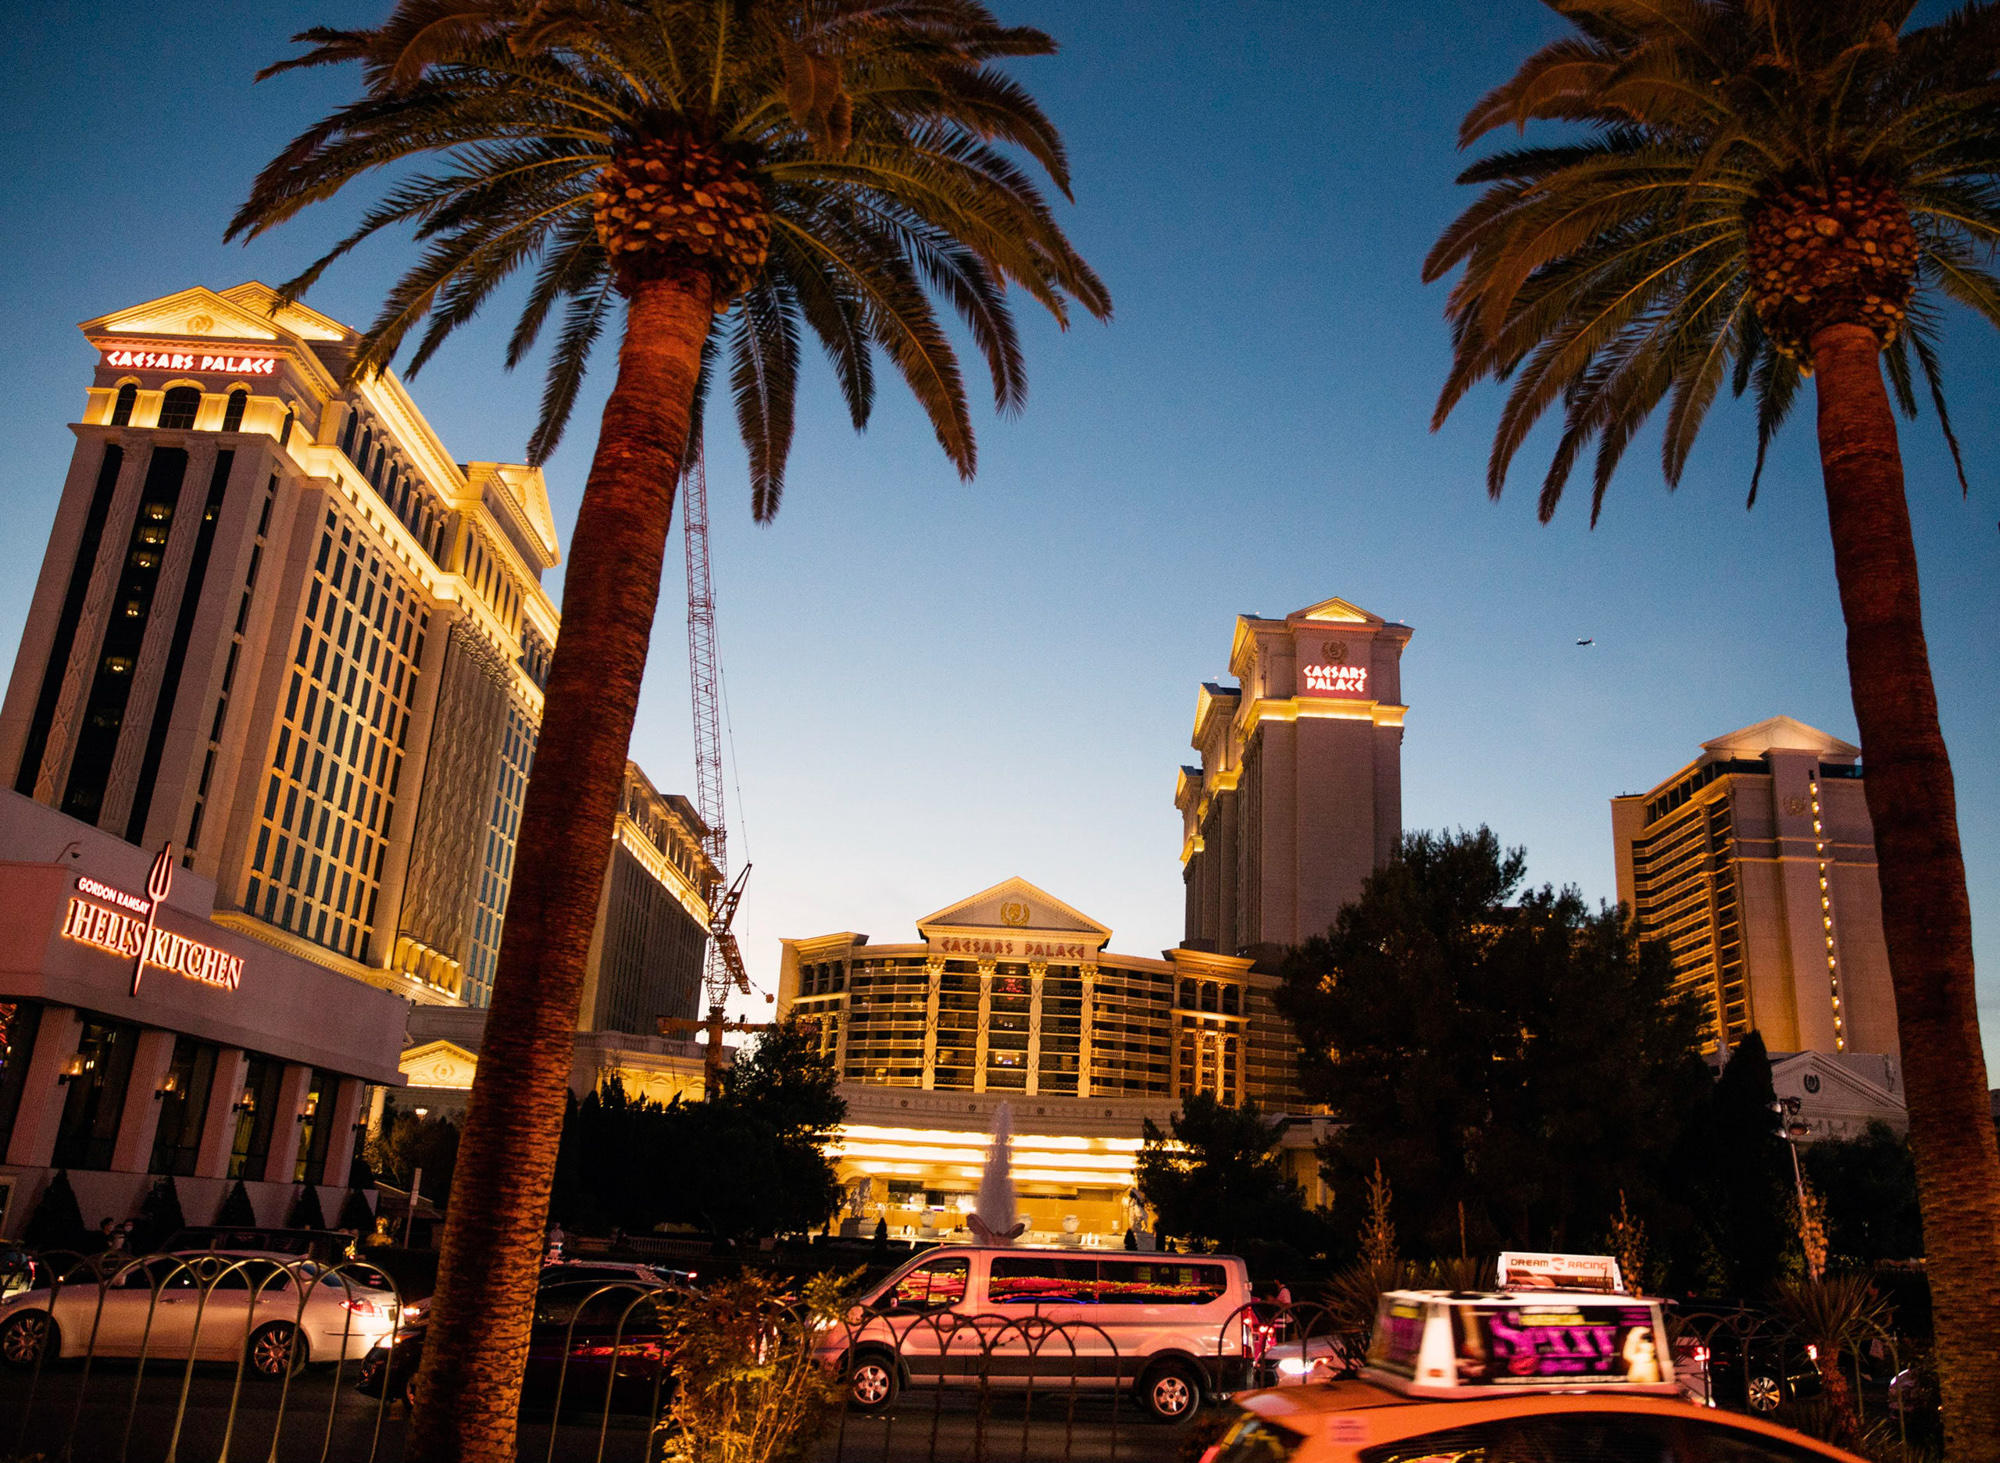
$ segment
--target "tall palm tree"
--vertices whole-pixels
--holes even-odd
[[[1488,488],[1497,498],[1512,458],[1543,413],[1560,404],[1562,428],[1540,496],[1541,518],[1551,516],[1581,452],[1595,444],[1593,523],[1621,453],[1656,406],[1667,403],[1662,464],[1673,485],[1721,383],[1754,397],[1760,436],[1751,499],[1768,443],[1810,378],[1816,391],[1821,462],[1879,861],[1883,922],[1895,991],[1953,1458],[2000,1457],[2000,1173],[1976,1012],[1970,922],[1953,787],[1929,666],[1892,400],[1913,416],[1921,375],[1950,435],[1935,344],[1943,301],[1955,301],[2000,325],[2000,279],[1988,267],[2000,221],[2000,7],[1970,3],[1931,27],[1907,28],[1912,0],[1548,0],[1571,27],[1471,109],[1460,142],[1539,118],[1581,124],[1567,141],[1500,152],[1461,175],[1484,191],[1441,237],[1424,265],[1427,281],[1464,266],[1447,306],[1455,352],[1434,425],[1483,377],[1512,381],[1490,458]]]
[[[516,1409],[584,966],[647,649],[676,483],[696,441],[707,380],[724,365],[749,453],[754,515],[768,521],[780,503],[804,330],[824,346],[857,428],[869,418],[878,348],[911,387],[960,475],[974,474],[974,438],[958,363],[931,299],[948,302],[985,358],[1003,411],[1024,400],[1023,364],[1005,293],[1017,284],[1066,324],[1070,301],[1105,319],[1109,295],[1057,226],[1027,160],[1069,191],[1062,140],[1029,94],[996,63],[1054,51],[1043,32],[1002,26],[978,0],[402,0],[378,28],[304,32],[308,51],[269,70],[359,62],[362,95],[300,135],[259,175],[229,234],[251,238],[380,168],[397,169],[356,229],[286,288],[297,295],[357,243],[385,229],[410,229],[427,248],[395,286],[352,360],[353,373],[383,370],[419,327],[411,374],[523,266],[533,266],[506,360],[525,359],[554,313],[562,317],[528,458],[539,463],[557,446],[599,334],[622,315],[623,339],[571,545],[563,608],[482,1055],[463,1133],[411,1437],[412,1459],[514,1459]]]

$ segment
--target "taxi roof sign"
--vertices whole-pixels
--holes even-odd
[[[1626,1289],[1617,1259],[1613,1256],[1531,1252],[1502,1252],[1498,1259],[1497,1288],[1502,1291],[1533,1290],[1558,1290],[1574,1292],[1621,1293]]]
[[[1512,1292],[1398,1291],[1382,1294],[1363,1376],[1391,1389],[1411,1396],[1472,1397],[1503,1391],[1602,1391],[1675,1394],[1671,1346],[1659,1301],[1597,1293],[1533,1289]]]

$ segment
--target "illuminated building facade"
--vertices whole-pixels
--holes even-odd
[[[1400,658],[1412,631],[1339,599],[1330,599],[1279,619],[1239,616],[1228,664],[1237,686],[1205,684],[1200,688],[1192,740],[1201,764],[1182,768],[1174,799],[1183,816],[1182,858],[1186,896],[1184,945],[1192,949],[1265,957],[1328,929],[1341,907],[1358,896],[1364,879],[1393,856],[1402,831],[1400,757],[1405,712],[1400,690]]]
[[[555,525],[539,469],[454,458],[392,374],[346,380],[357,333],[254,282],[219,292],[196,287],[83,324],[97,356],[72,459],[0,718],[0,776],[19,793],[148,850],[172,843],[182,868],[216,883],[215,919],[320,965],[424,1003],[484,1005],[489,997],[558,616],[539,579],[559,559]],[[700,957],[632,876],[635,863],[662,901],[692,918],[706,888],[678,850],[633,831],[673,821],[625,817],[607,903],[621,930],[603,935],[602,1021],[639,999],[624,951],[651,938],[671,971],[646,977],[664,991],[699,975]]]
[[[1676,989],[1699,996],[1707,1019],[1708,1051],[1757,1029],[1771,1051],[1885,1055],[1899,1075],[1900,1043],[1881,920],[1875,849],[1857,747],[1782,715],[1705,743],[1700,757],[1648,792],[1611,800],[1619,899],[1635,914],[1642,938],[1665,942],[1676,973]]]
[[[407,1004],[398,997],[277,949],[216,918],[213,881],[8,789],[0,789],[0,904],[8,913],[0,938],[0,1236],[19,1237],[53,1172],[66,1172],[87,1226],[133,1216],[158,1180],[171,1177],[188,1222],[208,1224],[238,1181],[262,1224],[285,1225],[309,1192],[324,1223],[336,1221],[346,1203],[358,1119],[371,1084],[395,1083]]]
[[[1183,1096],[1200,1090],[1227,1102],[1283,1100],[1253,1053],[1248,1028],[1264,987],[1244,958],[1182,948],[1155,959],[1110,952],[1111,929],[1017,877],[917,920],[918,941],[882,947],[854,932],[783,941],[778,1007],[816,1028],[842,1079],[851,1112],[842,1137],[842,1175],[856,1201],[915,1234],[951,1221],[974,1192],[993,1111],[1005,1099],[1014,1115],[1016,1166],[1024,1211],[1037,1233],[1064,1234],[1063,1220],[1075,1217],[1081,1236],[1120,1235],[1131,1218],[1127,1201],[1144,1118],[1164,1122]]]

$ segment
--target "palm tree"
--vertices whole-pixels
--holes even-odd
[[[949,302],[987,362],[1001,410],[1024,400],[1023,364],[1005,292],[1017,284],[1066,324],[1070,301],[1106,319],[1109,295],[1060,231],[1024,156],[1068,193],[1062,140],[1028,93],[995,63],[1054,51],[1042,32],[1002,26],[978,0],[403,0],[376,29],[304,32],[308,51],[269,70],[359,62],[362,95],[303,133],[262,172],[228,232],[251,238],[380,168],[397,170],[355,230],[285,288],[296,296],[355,244],[387,228],[409,228],[425,246],[357,347],[352,373],[383,370],[417,328],[412,374],[519,269],[532,271],[506,360],[524,360],[554,313],[562,316],[528,457],[539,464],[557,446],[597,338],[622,313],[623,341],[571,544],[564,603],[477,1082],[464,1125],[412,1432],[412,1459],[513,1459],[517,1403],[584,966],[647,649],[676,484],[698,441],[704,390],[723,363],[750,461],[754,515],[768,521],[780,503],[804,330],[824,346],[857,428],[870,415],[877,348],[911,387],[961,477],[974,474],[974,438],[958,363],[931,299]]]
[[[1447,307],[1455,352],[1434,425],[1483,377],[1512,381],[1493,444],[1487,486],[1495,497],[1530,427],[1559,403],[1562,425],[1539,504],[1548,520],[1581,453],[1595,443],[1593,523],[1622,452],[1656,406],[1666,402],[1663,469],[1674,485],[1720,384],[1753,394],[1760,435],[1751,501],[1768,443],[1810,378],[1816,390],[1822,468],[1880,871],[1883,924],[1894,983],[1953,1457],[2000,1457],[2000,1175],[1976,1014],[1970,922],[1953,787],[1926,650],[1892,399],[1912,416],[1921,375],[1949,434],[1936,343],[1943,301],[1957,301],[2000,325],[2000,280],[1986,265],[2000,236],[2000,8],[1973,3],[1929,27],[1908,29],[1909,0],[1548,0],[1572,26],[1472,109],[1460,129],[1464,145],[1501,126],[1545,119],[1584,124],[1563,143],[1508,150],[1469,167],[1460,180],[1485,187],[1427,257],[1427,281],[1465,266]]]

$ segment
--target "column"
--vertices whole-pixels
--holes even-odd
[[[8,1164],[21,1167],[48,1167],[53,1156],[59,1122],[69,1087],[58,1079],[66,1065],[78,1051],[83,1023],[82,1015],[73,1008],[52,1005],[43,1007],[7,1154]]]
[[[923,1053],[922,1084],[923,1090],[935,1090],[941,979],[945,963],[942,957],[933,956],[926,960],[927,986]]]
[[[367,1084],[360,1079],[348,1077],[340,1080],[329,1110],[321,1115],[321,1120],[332,1123],[323,1182],[328,1186],[346,1189],[353,1156],[357,1143],[361,1111]]]
[[[978,996],[973,1091],[985,1092],[987,1084],[987,1070],[990,1038],[991,992],[996,962],[990,958],[978,961]]]
[[[302,1125],[299,1118],[303,1115],[306,1095],[311,1083],[313,1069],[309,1065],[288,1063],[284,1069],[279,1089],[277,1111],[271,1134],[270,1147],[264,1174],[245,1176],[262,1178],[271,1183],[292,1184],[299,1151]]]
[[[1086,964],[1080,967],[1082,991],[1080,1007],[1080,1032],[1078,1074],[1078,1097],[1092,1096],[1094,1006],[1098,965]]]
[[[243,1049],[223,1048],[217,1057],[197,1154],[194,1176],[201,1178],[227,1178],[238,1117],[237,1106],[247,1073],[248,1055]]]
[[[110,1165],[112,1171],[140,1174],[148,1170],[162,1105],[159,1094],[171,1065],[176,1036],[170,1031],[147,1029],[140,1032]]]
[[[1043,1015],[1044,983],[1048,967],[1046,960],[1029,963],[1031,982],[1031,999],[1025,1089],[1027,1095],[1038,1095]]]

